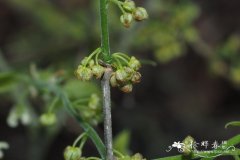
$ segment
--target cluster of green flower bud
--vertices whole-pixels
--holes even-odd
[[[110,64],[113,70],[112,74],[110,78],[110,83],[112,87],[119,87],[123,92],[128,93],[132,91],[133,85],[133,84],[138,83],[139,83],[141,79],[141,74],[137,71],[140,69],[141,65],[140,61],[135,58],[134,56],[130,57],[127,55],[123,53],[117,52],[119,53],[113,53],[111,58],[112,58],[111,64]],[[89,81],[94,75],[96,79],[98,79],[102,78],[103,74],[104,74],[106,69],[104,65],[103,66],[98,63],[98,57],[101,52],[101,48],[99,48],[89,55],[89,57],[85,57],[81,62],[81,63],[78,67],[78,68],[75,72],[77,78],[83,81]],[[85,113],[83,108],[81,108],[81,112],[83,117],[89,117],[86,119],[91,119],[93,114],[88,114],[91,112],[87,111]],[[91,109],[94,110],[98,108],[96,107]],[[128,2],[133,2],[131,1],[125,1]],[[132,9],[127,9],[130,10]],[[92,107],[87,107],[90,108]]]
[[[104,73],[105,72],[105,68],[102,66],[98,64],[98,57],[101,52],[101,50],[102,49],[98,48],[96,50],[87,57],[86,57],[82,60],[80,66],[79,64],[77,71],[76,69],[75,73],[77,77],[77,78],[83,81],[87,81],[91,80],[92,77],[95,77],[96,79],[100,79]],[[95,56],[95,60],[93,60],[93,56]]]
[[[115,72],[113,72],[110,79],[110,83],[112,87],[119,87],[123,92],[128,93],[132,91],[133,85],[133,84],[138,83],[141,81],[141,74],[137,71],[140,69],[141,65],[141,63],[135,57],[131,57],[128,62],[125,66],[121,66],[117,68]]]
[[[127,28],[129,28],[134,20],[139,21],[140,21],[144,20],[148,18],[148,14],[145,8],[141,7],[136,7],[135,2],[132,0],[125,0],[125,2],[119,2],[119,6],[120,6],[123,13],[120,17],[120,20],[123,25]]]
[[[96,79],[100,79],[102,76],[105,70],[105,68],[98,64],[93,61],[95,60],[90,60],[89,62],[85,62],[87,61],[85,60],[89,58],[87,57],[83,59],[81,63],[78,67],[78,68],[75,72],[76,75],[78,79],[85,81],[87,81],[91,80],[91,79],[94,75]]]
[[[84,121],[90,123],[92,125],[97,125],[100,121],[101,123],[102,117],[102,113],[101,100],[98,94],[92,94],[85,102],[84,98],[82,102],[80,98],[78,103],[76,99],[76,103],[73,103],[74,108],[76,108],[77,112],[79,112],[80,115]]]
[[[119,160],[147,160],[144,158],[143,157],[140,153],[137,153],[132,156],[126,156],[118,158],[115,159]]]

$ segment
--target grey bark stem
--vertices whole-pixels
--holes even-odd
[[[111,99],[110,84],[109,82],[112,71],[112,69],[110,68],[106,68],[103,78],[101,82],[103,97],[103,106],[104,124],[104,139],[106,147],[106,159],[109,160],[114,160],[113,152],[112,141],[112,127],[111,110]]]

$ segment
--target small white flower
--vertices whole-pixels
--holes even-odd
[[[18,126],[18,115],[14,106],[13,110],[12,108],[7,118],[7,123],[10,127],[14,128]]]
[[[184,144],[182,142],[181,144],[179,140],[178,142],[173,142],[175,143],[171,146],[173,147],[177,147],[175,148],[181,149]]]
[[[0,158],[1,160],[4,156],[4,154],[2,150],[5,149],[9,149],[9,144],[6,142],[1,142],[0,140]]]
[[[23,125],[27,125],[31,123],[31,119],[32,119],[30,112],[27,108],[19,108],[19,106],[17,106],[12,108],[7,119],[7,123],[10,127],[14,128],[18,126],[19,122],[20,121]]]
[[[20,118],[21,122],[23,125],[27,125],[31,123],[32,117],[31,119],[31,115],[29,111],[25,109],[25,112],[23,112]]]

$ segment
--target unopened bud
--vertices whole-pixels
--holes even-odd
[[[128,83],[130,84],[127,84],[120,88],[121,90],[122,91],[126,93],[128,93],[132,92],[133,87],[132,84]]]
[[[125,0],[125,2],[123,4],[123,8],[127,11],[131,12],[136,8],[135,3],[133,0]]]
[[[81,152],[79,148],[78,147],[68,146],[67,146],[64,152],[64,159],[67,160],[79,160],[81,157]]]
[[[187,136],[183,141],[184,145],[183,152],[185,155],[188,155],[192,152],[193,148],[194,141],[195,141],[193,137],[189,136]]]
[[[148,14],[145,8],[141,7],[137,7],[133,12],[133,16],[135,20],[140,21],[141,21],[148,18]]]
[[[93,59],[92,58],[89,62],[89,67],[93,67],[95,63]]]
[[[115,73],[113,73],[110,79],[110,83],[112,87],[117,87],[118,85],[118,84]]]
[[[80,65],[75,73],[78,79],[85,81],[87,81],[91,79],[92,77],[92,73],[91,69],[88,68],[81,65]]]
[[[134,160],[144,160],[143,156],[139,153],[137,153],[133,155],[132,158]]]
[[[138,72],[134,72],[132,76],[131,81],[134,83],[140,83],[141,79],[141,74]]]
[[[123,13],[125,14],[121,15],[120,20],[123,25],[127,28],[129,28],[133,20],[133,18],[132,14],[128,13]]]
[[[53,113],[46,113],[40,116],[40,122],[42,125],[49,126],[55,124],[57,120],[56,115]]]
[[[135,72],[133,68],[129,67],[124,67],[125,72],[129,75],[128,76],[129,80],[130,80],[134,72]]]
[[[136,58],[132,56],[129,62],[129,67],[135,70],[139,70],[141,66],[141,65],[140,61],[136,59]]]
[[[81,64],[85,66],[86,64],[87,66],[88,57],[84,57],[81,62]]]
[[[97,79],[101,78],[104,73],[105,69],[105,68],[99,65],[94,65],[92,68],[92,72],[94,76],[96,76]]]
[[[88,103],[89,108],[94,109],[95,109],[99,106],[100,102],[100,99],[98,95],[96,94],[92,94]]]
[[[126,81],[128,77],[128,73],[123,69],[120,69],[116,71],[116,80],[121,81],[119,82],[123,82]]]

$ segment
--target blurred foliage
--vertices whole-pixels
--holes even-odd
[[[196,29],[193,25],[194,20],[199,16],[199,8],[191,1],[171,1],[161,0],[159,1],[152,1],[149,5],[150,17],[150,21],[148,25],[142,29],[138,30],[138,39],[136,42],[137,45],[145,47],[149,49],[153,49],[156,57],[161,63],[166,63],[170,61],[179,57],[185,53],[188,45],[194,42],[198,39],[198,34]]]
[[[240,85],[240,58],[239,54],[240,48],[240,37],[236,34],[232,35],[230,35],[224,43],[219,46],[216,50],[217,50],[212,59],[213,59],[212,65],[215,72],[216,73],[230,79],[236,87],[239,87]]]
[[[37,71],[35,67],[31,65],[31,76],[25,75],[16,74],[12,74],[9,72],[4,72],[0,74],[0,81],[3,82],[7,81],[6,83],[2,83],[0,88],[3,94],[9,92],[13,94],[13,100],[17,103],[11,110],[8,118],[8,122],[9,126],[14,127],[18,126],[18,120],[20,120],[22,124],[27,125],[31,124],[38,123],[38,120],[34,119],[31,115],[39,115],[39,110],[34,105],[32,106],[33,101],[40,103],[42,105],[40,108],[40,113],[43,112],[54,113],[60,109],[61,103],[58,103],[58,99],[56,99],[54,95],[53,96],[47,87],[42,91],[38,90],[31,80],[38,79],[44,81],[51,84],[60,85],[63,87],[65,92],[68,96],[76,110],[78,110],[80,115],[87,121],[92,124],[96,125],[100,122],[102,118],[101,113],[101,108],[100,91],[98,87],[92,83],[80,82],[75,79],[67,78],[68,76],[64,74],[64,71],[59,71],[54,73],[49,70],[43,71]],[[52,116],[46,116],[41,119],[46,119],[45,122],[52,121]],[[23,91],[21,95],[17,93],[23,88],[28,88]],[[14,83],[17,86],[13,87],[7,87]]]
[[[129,154],[130,137],[130,132],[127,130],[125,130],[119,133],[119,134],[115,136],[113,144],[114,148],[115,149],[123,154],[125,154],[125,155]]]
[[[193,1],[187,0],[182,1],[172,0],[155,0],[150,2],[143,2],[149,12],[150,20],[139,27],[135,25],[130,29],[131,35],[128,31],[122,34],[123,30],[119,23],[119,10],[113,5],[110,6],[110,29],[112,34],[116,41],[113,48],[118,48],[122,46],[127,46],[127,43],[131,43],[135,49],[141,48],[155,56],[155,60],[164,64],[183,56],[189,51],[189,47],[193,49],[208,60],[210,69],[214,74],[223,76],[229,79],[238,86],[240,82],[238,58],[238,52],[240,47],[239,36],[235,34],[229,35],[228,39],[220,43],[216,46],[212,46],[201,39],[201,33],[195,24],[196,20],[201,16],[201,10],[197,4]],[[98,18],[97,1],[82,1],[77,3],[76,1],[69,1],[68,3],[60,1],[59,2],[43,0],[42,1],[26,0],[23,2],[19,0],[10,0],[5,2],[17,13],[23,24],[11,38],[4,47],[5,51],[12,54],[17,60],[24,61],[28,59],[39,59],[39,63],[45,55],[52,61],[56,55],[62,55],[58,58],[65,57],[65,54],[73,54],[79,46],[79,44],[84,44],[90,41],[92,46],[96,46],[96,42],[100,40],[99,34],[100,30],[98,26],[99,20]],[[128,40],[121,42],[121,38],[126,38],[127,35]],[[87,46],[82,46],[81,50],[85,50]],[[22,60],[22,55],[27,55],[24,60]],[[67,57],[73,59],[74,57]]]

